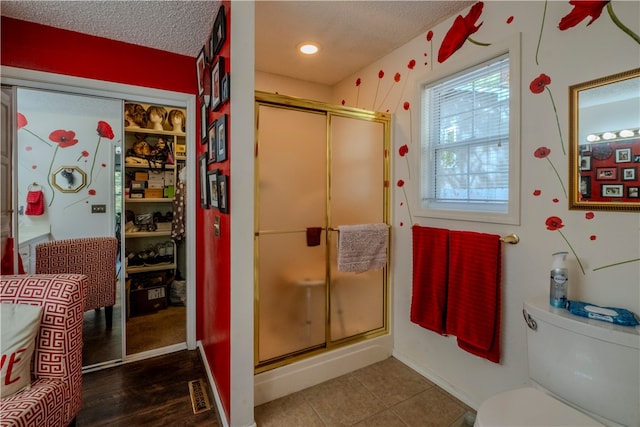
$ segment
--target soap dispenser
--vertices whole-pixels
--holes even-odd
[[[567,303],[568,273],[566,266],[566,257],[569,252],[559,252],[552,254],[552,262],[550,274],[550,305],[554,307],[565,308]]]

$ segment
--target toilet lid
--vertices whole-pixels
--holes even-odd
[[[491,397],[481,404],[478,410],[475,423],[477,427],[516,426],[604,426],[585,414],[584,414],[537,389],[527,387],[501,393]]]

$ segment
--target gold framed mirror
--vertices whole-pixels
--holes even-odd
[[[87,174],[80,168],[76,166],[62,166],[53,173],[51,179],[52,185],[59,191],[65,193],[75,193],[77,192],[86,186],[87,178]]]
[[[569,91],[569,108],[570,118],[569,141],[569,209],[616,211],[640,211],[640,67],[628,71],[570,86]]]

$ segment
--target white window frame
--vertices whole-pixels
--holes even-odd
[[[417,114],[416,126],[418,131],[420,146],[418,157],[419,172],[417,176],[419,181],[415,187],[416,191],[414,200],[417,207],[414,214],[418,217],[448,219],[516,225],[520,224],[520,97],[521,90],[520,49],[520,33],[508,40],[485,47],[479,47],[465,51],[465,55],[454,55],[438,69],[419,82],[418,87],[418,97],[421,106]],[[481,64],[506,54],[509,56],[509,85],[510,89],[509,104],[510,115],[509,122],[509,199],[506,206],[506,211],[498,211],[483,209],[479,204],[452,202],[423,201],[422,197],[428,185],[423,178],[424,168],[433,168],[432,161],[426,161],[422,153],[425,130],[421,120],[422,114],[422,95],[425,87],[439,81],[473,68]]]

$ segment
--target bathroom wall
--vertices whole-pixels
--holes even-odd
[[[568,86],[639,67],[639,44],[615,24],[606,9],[588,26],[589,16],[572,28],[560,30],[557,24],[574,9],[567,1],[485,1],[475,24],[482,26],[470,37],[479,42],[495,44],[521,36],[521,86],[518,91],[521,105],[520,127],[521,155],[520,224],[515,226],[477,222],[433,219],[408,214],[416,210],[416,189],[419,109],[418,82],[431,76],[455,72],[483,53],[484,47],[467,41],[448,59],[441,63],[437,61],[438,50],[455,17],[451,17],[380,60],[361,70],[334,87],[333,103],[362,107],[392,112],[395,116],[393,159],[394,200],[393,205],[392,279],[394,355],[474,407],[494,393],[527,383],[525,326],[521,312],[523,302],[532,297],[548,294],[551,253],[558,251],[570,251],[569,297],[604,305],[624,307],[640,314],[640,260],[594,271],[597,267],[640,258],[640,215],[636,213],[570,211],[561,185],[568,187],[568,158],[561,149],[568,143]],[[499,234],[517,233],[521,239],[519,245],[503,245],[503,263],[502,362],[496,364],[472,355],[458,348],[455,337],[442,337],[409,321],[412,284],[411,220],[421,225]],[[611,1],[611,6],[620,21],[636,34],[640,33],[640,2]],[[542,72],[552,79],[543,93],[535,94],[528,87]],[[562,232],[546,230],[545,221],[550,216],[560,217],[564,225]],[[552,149],[547,161],[535,157],[534,153],[541,145]],[[404,159],[397,150],[406,143],[410,151]],[[404,189],[394,185],[400,178],[406,182]],[[579,269],[576,254],[585,268],[584,275]],[[562,185],[553,170],[558,169]]]
[[[332,102],[331,87],[319,84],[307,82],[256,70],[255,75],[255,90],[291,96],[323,102]]]

